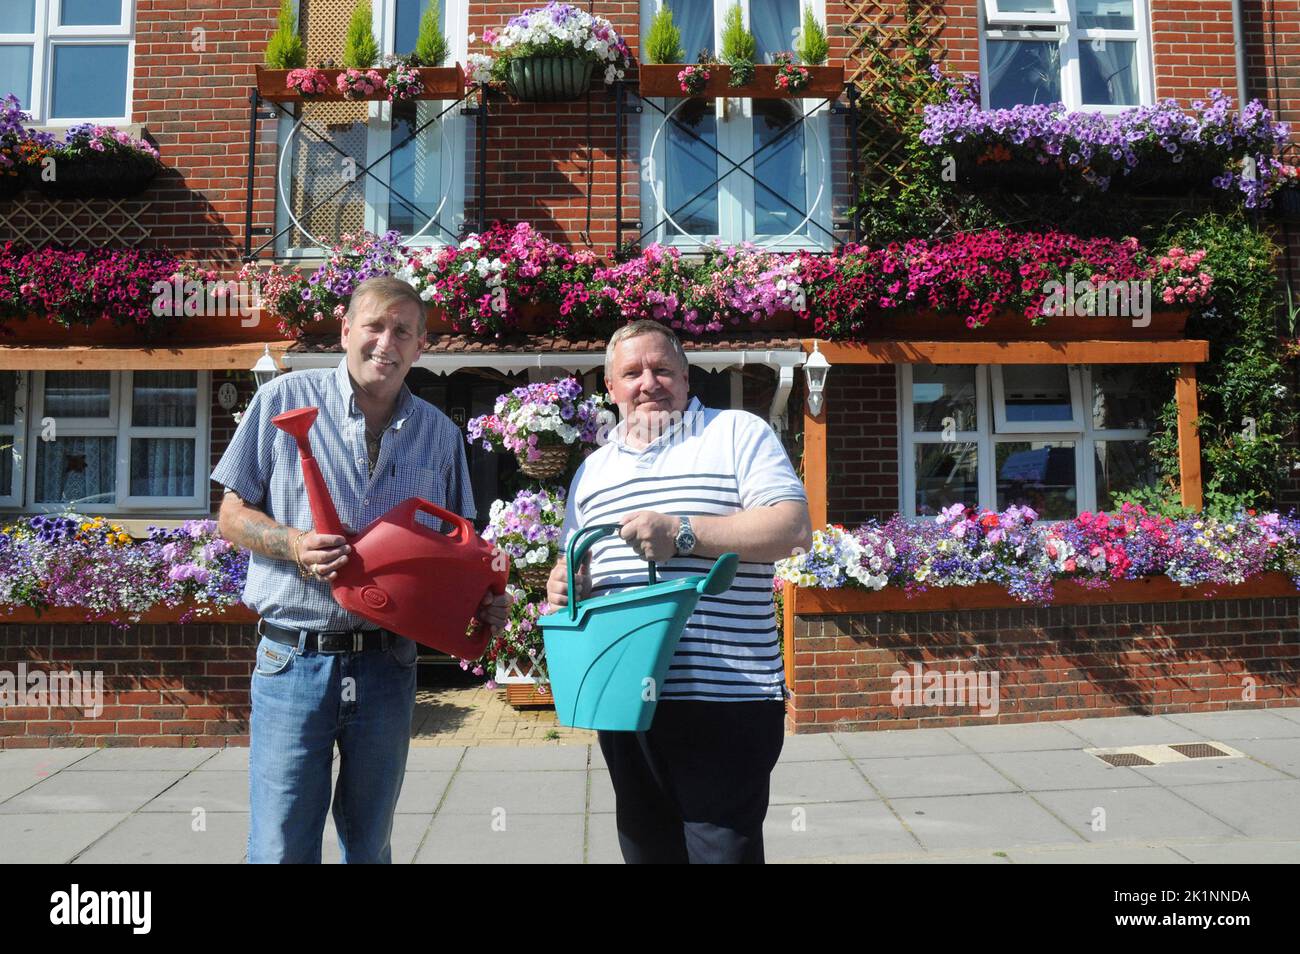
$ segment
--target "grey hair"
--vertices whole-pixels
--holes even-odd
[[[356,286],[349,302],[346,314],[349,321],[354,320],[362,302],[373,300],[376,305],[384,309],[396,303],[411,303],[418,309],[420,334],[427,332],[427,306],[416,290],[404,280],[389,276],[367,278]]]
[[[628,323],[618,328],[611,336],[607,344],[604,366],[606,379],[611,377],[613,360],[616,346],[621,342],[648,333],[659,333],[668,341],[684,372],[689,372],[689,363],[683,347],[679,339],[671,329],[654,320],[640,319]]]

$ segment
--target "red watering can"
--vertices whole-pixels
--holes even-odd
[[[494,548],[477,536],[471,523],[459,515],[419,498],[407,499],[354,535],[347,534],[340,520],[319,467],[311,451],[309,431],[318,414],[317,407],[306,407],[279,414],[271,422],[294,438],[298,446],[305,484],[316,532],[344,536],[353,550],[331,584],[335,600],[343,607],[384,628],[438,650],[467,660],[481,656],[492,634],[489,625],[480,622],[470,634],[466,632],[486,593],[504,593],[509,568],[493,569]],[[418,511],[433,515],[452,525],[452,532],[445,535],[415,520]]]

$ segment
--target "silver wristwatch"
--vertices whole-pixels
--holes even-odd
[[[689,555],[696,546],[696,539],[689,517],[679,517],[681,523],[674,539],[674,543],[677,551],[676,556],[682,556]]]

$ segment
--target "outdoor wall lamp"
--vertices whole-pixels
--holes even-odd
[[[278,375],[279,369],[269,351],[269,345],[264,345],[264,353],[251,369],[258,388],[268,383]]]
[[[803,366],[807,386],[808,398],[808,409],[814,417],[820,414],[823,406],[824,392],[827,375],[831,365],[819,350],[816,340],[814,343],[814,351],[807,359]]]

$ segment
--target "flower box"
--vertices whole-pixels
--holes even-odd
[[[763,99],[835,98],[844,91],[844,69],[842,65],[806,66],[811,75],[809,84],[803,89],[793,93],[780,90],[775,86],[779,66],[772,64],[756,64],[753,78],[749,83],[735,87],[728,85],[731,67],[709,64],[710,77],[703,90],[695,98],[714,99],[732,97]],[[685,98],[677,75],[688,64],[642,64],[639,68],[639,92],[642,97]]]
[[[288,87],[286,82],[290,69],[268,69],[258,66],[256,70],[256,82],[259,95],[265,100],[283,102],[347,101],[336,85],[338,76],[346,70],[340,69],[322,69],[328,84],[327,91],[318,95],[304,96],[297,90]],[[424,91],[413,98],[441,100],[459,99],[465,94],[466,78],[462,69],[458,64],[450,67],[419,67],[418,71],[424,83]],[[388,92],[384,89],[364,98],[351,101],[388,101]],[[378,68],[374,71],[386,78],[391,69]]]
[[[163,167],[158,161],[148,156],[102,156],[91,153],[86,155],[57,158],[54,179],[45,180],[37,166],[27,169],[26,177],[28,186],[42,194],[61,199],[113,199],[128,198],[146,190]]]
[[[587,93],[596,64],[587,59],[575,57],[545,56],[513,58],[508,64],[507,85],[512,95],[521,102],[570,102],[581,98]]]
[[[41,612],[28,607],[13,608],[10,613],[5,606],[0,606],[0,625],[92,624],[96,623],[117,622],[115,618],[96,617],[88,610],[72,607],[54,607]],[[248,625],[257,623],[258,615],[248,607],[241,604],[184,621],[193,624],[215,624]],[[136,625],[176,623],[202,608],[197,603],[172,607],[158,607],[143,614]]]
[[[107,320],[101,320],[89,325],[77,324],[69,328],[39,317],[0,322],[0,346],[16,345],[55,346],[70,344],[104,346],[140,346],[147,343],[163,346],[180,345],[259,343],[286,340],[276,329],[276,323],[269,316],[256,312],[247,316],[236,313],[224,316],[178,317],[162,329],[151,333],[143,326],[119,325]]]
[[[1034,326],[1021,310],[1005,310],[995,313],[987,324],[975,329],[968,328],[960,315],[948,312],[879,312],[869,320],[863,330],[863,337],[906,340],[1021,341],[1054,341],[1088,339],[1166,340],[1182,336],[1189,316],[1187,309],[1153,310],[1145,326],[1134,325],[1134,318],[1056,315],[1046,317],[1044,324]]]
[[[824,589],[785,585],[784,594],[787,617],[908,612],[953,611],[999,608],[1022,608],[1029,605],[1012,597],[1004,587],[990,582],[975,585],[932,588],[912,594],[893,585],[875,592],[847,587]],[[1116,580],[1101,588],[1085,586],[1072,580],[1058,580],[1053,585],[1054,593],[1050,606],[1099,604],[1186,602],[1190,601],[1292,597],[1300,596],[1293,580],[1284,572],[1261,573],[1241,584],[1184,586],[1166,576],[1147,577],[1134,580]]]

